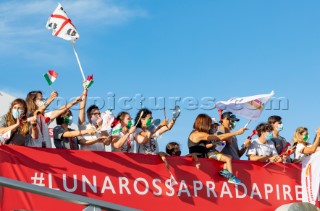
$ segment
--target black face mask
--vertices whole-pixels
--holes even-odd
[[[180,156],[181,155],[181,151],[179,150],[173,152],[175,156]]]
[[[169,151],[171,156],[180,156],[181,155],[181,151],[180,150],[176,150],[173,148],[170,150]]]

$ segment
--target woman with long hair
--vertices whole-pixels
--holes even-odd
[[[117,115],[116,120],[121,126],[121,131],[115,135],[112,135],[112,151],[115,152],[134,152],[134,137],[133,133],[134,133],[136,128],[132,123],[132,119],[129,113],[127,112],[121,112]]]
[[[9,110],[5,115],[0,118],[0,134],[11,133],[9,137],[4,144],[7,144],[24,146],[28,139],[33,138],[35,139],[38,138],[38,131],[36,122],[36,118],[30,118],[28,123],[26,116],[27,110],[27,106],[26,102],[22,99],[15,99],[11,104]]]
[[[188,140],[189,153],[194,154],[201,158],[207,158],[207,149],[206,145],[211,142],[220,141],[224,141],[228,138],[234,136],[243,134],[246,128],[242,128],[235,132],[226,133],[219,135],[210,134],[211,124],[212,124],[212,120],[210,116],[206,114],[199,114],[196,119],[193,126],[193,130],[190,134]],[[231,156],[220,153],[215,154],[215,159],[221,162],[225,162],[223,169],[218,173],[227,178],[229,183],[238,184],[242,182],[239,179],[233,175],[231,159]]]
[[[37,121],[37,126],[39,130],[39,135],[37,139],[32,140],[29,146],[38,147],[48,148],[52,148],[51,138],[50,138],[48,126],[51,122],[59,116],[64,113],[74,105],[81,101],[82,98],[80,97],[75,98],[74,100],[63,106],[55,110],[49,112],[45,112],[49,106],[55,99],[58,95],[57,91],[53,91],[48,99],[44,99],[41,91],[32,91],[27,94],[26,101],[28,110],[27,117],[32,118],[36,117]]]
[[[294,158],[295,158],[294,162],[297,163],[301,162],[301,160],[302,158],[315,152],[320,150],[319,144],[320,142],[320,128],[317,129],[316,133],[316,137],[314,143],[312,144],[308,142],[309,138],[309,136],[308,129],[305,127],[301,127],[297,128],[294,134],[293,140],[293,144],[297,143],[296,146],[295,154]]]

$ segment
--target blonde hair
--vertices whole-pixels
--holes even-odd
[[[297,128],[294,134],[293,140],[293,144],[297,143],[295,142],[306,144],[306,143],[301,137],[301,136],[304,132],[308,132],[308,129],[305,127],[300,127],[298,128]]]
[[[11,126],[12,125],[16,124],[17,120],[14,119],[12,112],[12,108],[17,104],[22,104],[23,106],[24,114],[26,115],[27,111],[27,107],[26,103],[23,99],[17,98],[19,99],[14,100],[11,104],[10,108],[6,115],[7,119],[7,127]],[[25,116],[24,116],[22,125],[19,125],[18,130],[21,135],[26,136],[26,135],[29,131],[29,125],[27,121],[26,120],[26,116]]]

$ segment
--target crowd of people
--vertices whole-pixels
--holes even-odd
[[[158,138],[164,133],[172,129],[177,119],[173,117],[170,121],[166,119],[152,128],[152,113],[149,109],[143,108],[139,110],[133,122],[129,112],[120,112],[115,118],[111,125],[111,130],[104,130],[100,109],[95,105],[90,105],[85,111],[88,92],[84,81],[83,90],[80,96],[58,109],[49,112],[46,110],[59,94],[54,90],[48,99],[44,99],[41,91],[30,91],[25,99],[15,99],[6,114],[0,118],[0,135],[9,134],[6,139],[1,138],[1,144],[6,144],[33,147],[53,148],[50,137],[48,126],[54,120],[57,125],[53,130],[54,147],[62,149],[106,151],[106,146],[111,146],[109,151],[116,152],[137,153],[159,155],[169,170],[169,164],[166,156],[181,156],[180,144],[173,142],[168,143],[164,152],[159,151]],[[252,140],[251,136],[245,140],[243,145],[239,148],[237,137],[245,132],[248,128],[242,128],[234,132],[233,131],[239,119],[232,113],[227,111],[221,114],[220,122],[206,114],[199,114],[194,121],[193,128],[187,140],[189,155],[196,161],[196,167],[200,168],[199,158],[205,158],[214,159],[223,163],[223,168],[219,171],[220,175],[228,179],[229,183],[238,184],[242,181],[233,174],[232,165],[232,160],[239,160],[245,153],[250,161],[273,162],[287,162],[300,163],[302,158],[320,150],[320,128],[316,131],[316,136],[313,141],[309,141],[308,129],[304,127],[297,128],[295,132],[291,143],[279,134],[283,128],[282,118],[278,116],[270,116],[267,122],[260,123],[256,128],[255,133],[258,137]],[[73,122],[71,107],[79,103],[80,109],[78,119],[78,130],[74,130],[69,127]]]

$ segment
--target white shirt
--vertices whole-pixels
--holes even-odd
[[[247,156],[251,155],[264,156],[271,156],[278,155],[278,154],[274,145],[272,141],[267,141],[266,143],[262,144],[259,140],[258,138],[253,140],[247,152]]]
[[[305,144],[299,143],[298,143],[296,147],[295,154],[295,159],[301,160],[303,157],[307,156],[307,154],[303,154],[302,151],[305,147],[309,147],[312,145],[308,146],[303,145]]]
[[[112,146],[112,152],[128,152],[132,153],[136,152],[133,150],[135,149],[134,144],[134,135],[132,134],[130,134],[127,139],[122,146],[118,149],[117,149]],[[124,136],[125,135],[121,132],[120,131],[119,138],[120,138]]]
[[[83,150],[101,151],[111,151],[111,149],[110,144],[108,148],[109,149],[105,149],[105,146],[103,142],[96,142],[96,143],[89,145],[81,145],[80,143],[80,149]],[[86,134],[79,138],[81,139],[82,138],[86,140],[94,140],[100,137],[101,137],[101,133],[96,132],[94,135],[90,135]],[[79,129],[80,130],[95,129],[94,126],[89,123],[85,123],[82,125],[78,125]]]
[[[142,154],[150,154],[157,155],[159,152],[159,147],[157,139],[159,138],[159,132],[154,133],[151,138],[146,144],[138,144],[140,143],[136,142],[136,152]],[[135,137],[143,131],[141,128],[137,128],[134,134],[134,138]]]
[[[38,137],[37,139],[30,138],[26,145],[26,146],[33,147],[42,147],[42,143],[45,143],[47,149],[48,148],[52,148],[51,138],[50,138],[48,126],[50,124],[51,120],[51,116],[52,112],[47,112],[42,116],[36,117],[37,119]],[[47,123],[46,121],[49,117],[49,121]]]

